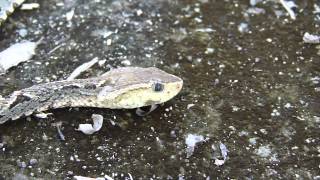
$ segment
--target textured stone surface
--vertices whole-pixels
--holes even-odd
[[[45,179],[70,178],[75,175],[94,177],[101,177],[106,174],[117,179],[130,178],[129,173],[136,179],[162,179],[183,177],[187,179],[217,179],[315,179],[319,177],[319,125],[320,121],[319,70],[320,64],[317,46],[302,43],[303,33],[319,34],[319,13],[315,13],[316,0],[297,1],[296,20],[292,20],[285,9],[276,1],[256,1],[250,5],[249,1],[213,0],[95,0],[87,1],[55,0],[37,1],[40,5],[40,9],[29,11],[17,11],[1,26],[0,41],[0,50],[22,40],[37,41],[40,37],[44,37],[44,43],[39,45],[35,56],[29,61],[9,70],[5,76],[0,76],[0,95],[7,95],[15,90],[25,88],[38,83],[66,79],[76,67],[96,57],[101,61],[80,77],[85,78],[99,75],[114,67],[131,65],[144,67],[155,66],[180,77],[186,82],[180,95],[143,118],[135,116],[133,111],[120,111],[89,108],[62,109],[54,110],[48,119],[40,120],[30,117],[30,121],[15,121],[0,127],[0,143],[4,144],[0,152],[0,173],[6,179],[21,171],[16,162],[19,159],[25,163],[34,158],[39,161],[36,165],[23,171],[24,175],[29,176],[41,177]],[[99,132],[91,136],[86,136],[74,130],[81,123],[91,122],[92,113],[104,115],[104,125]],[[192,155],[188,158],[188,149],[185,141],[189,134],[196,134],[209,140],[196,143]],[[226,160],[222,166],[215,165],[215,160],[222,160],[220,142],[226,146],[228,153]],[[58,121],[62,122],[61,130],[66,139],[63,143],[57,137],[57,130],[50,124]],[[25,29],[24,38],[18,33]],[[243,31],[243,23],[247,25]]]

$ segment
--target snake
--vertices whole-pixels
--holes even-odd
[[[83,79],[79,79],[55,81],[39,84],[23,89],[15,91],[7,97],[0,97],[0,125],[10,120],[15,120],[32,115],[34,113],[46,111],[52,109],[71,107],[89,107],[115,109],[131,109],[163,103],[173,98],[181,91],[183,84],[183,80],[179,77],[168,73],[155,67],[149,67],[145,68],[139,67],[124,67],[111,70],[99,76]]]

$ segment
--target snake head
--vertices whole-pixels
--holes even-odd
[[[108,90],[108,93],[106,93],[102,90],[100,94],[104,94],[104,96],[100,96],[100,99],[106,103],[111,103],[108,108],[125,108],[129,109],[134,108],[156,104],[160,104],[165,102],[171,99],[175,96],[181,91],[183,84],[183,80],[180,78],[171,74],[165,72],[157,68],[153,67],[148,68],[132,67],[128,67],[124,68],[120,68],[112,70],[103,75],[106,78],[114,78],[112,89],[109,85],[102,89]]]

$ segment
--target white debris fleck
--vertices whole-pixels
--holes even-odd
[[[113,180],[113,178],[107,175],[104,175],[104,180]]]
[[[215,145],[212,145],[211,147],[213,151],[214,160],[214,164],[217,166],[221,166],[225,163],[227,159],[228,153],[229,152],[226,146],[225,144],[224,146],[224,144],[220,142],[219,147],[219,148],[221,152],[222,159],[215,156],[215,151],[217,151],[217,147],[216,149]]]
[[[47,115],[52,115],[52,113],[38,113],[34,115],[36,116],[36,117],[41,119],[45,119],[49,116]]]
[[[306,32],[303,37],[303,42],[305,43],[316,44],[320,43],[320,35],[314,35],[307,32]]]
[[[219,146],[221,153],[223,159],[221,159],[215,158],[214,161],[215,159],[214,163],[215,165],[220,166],[224,164],[227,159],[228,152],[229,152],[227,148],[224,144],[220,142]],[[216,151],[216,149],[214,145],[212,145],[213,152],[214,151]]]
[[[194,106],[196,105],[194,104],[188,104],[187,107],[187,109],[189,109]]]
[[[206,140],[202,135],[190,134],[188,134],[185,140],[185,144],[187,145],[187,157],[189,157],[193,154],[194,150],[195,147],[197,143],[202,142]]]
[[[0,53],[0,74],[4,74],[8,69],[17,65],[22,62],[27,61],[35,54],[35,50],[37,46],[40,42],[41,40],[37,41],[39,42],[34,42],[26,41],[18,43],[15,44],[6,49],[1,52]]]
[[[194,31],[199,32],[207,32],[208,33],[213,32],[215,31],[211,28],[199,28]]]
[[[249,14],[257,15],[261,14],[265,14],[266,11],[264,9],[256,7],[250,7],[252,8],[248,8],[246,12]]]
[[[38,83],[40,83],[44,80],[40,77],[38,76],[34,78],[34,81]]]
[[[236,112],[240,110],[241,109],[237,106],[233,105],[232,108],[232,112]]]
[[[106,62],[108,60],[104,59],[103,60],[99,60],[98,63],[99,66],[103,66]]]
[[[202,19],[198,17],[195,17],[194,19],[197,23],[201,23],[202,21]]]
[[[78,129],[75,130],[80,131],[87,135],[90,135],[94,133],[95,132],[97,132],[93,129],[92,124],[79,124],[79,125]]]
[[[103,124],[103,116],[98,114],[92,114],[92,118],[94,125],[93,123],[93,128],[97,131],[99,131],[101,128]]]
[[[258,138],[256,137],[251,137],[253,138],[249,138],[249,143],[252,145],[256,145],[257,141]]]
[[[245,33],[249,31],[248,23],[245,23],[243,22],[239,24],[238,27],[238,31],[241,33]]]
[[[267,38],[266,41],[270,43],[271,41],[272,43],[272,39],[271,38]]]
[[[121,64],[125,65],[126,66],[130,66],[131,64],[132,63],[128,60],[124,60],[120,62],[122,63]]]
[[[222,143],[219,144],[219,145],[223,159],[226,160],[227,158],[228,152],[229,152],[226,146],[227,145],[225,145]]]
[[[222,166],[225,162],[225,160],[215,159],[215,160],[214,164],[218,166]]]
[[[99,30],[95,30],[90,34],[93,36],[98,36],[96,37],[101,36],[103,36],[101,37],[106,38],[113,34],[114,32],[107,29],[97,29]]]
[[[263,134],[266,135],[268,133],[267,130],[262,128],[263,129],[258,130]]]
[[[75,130],[80,131],[87,135],[90,135],[100,130],[103,124],[103,116],[98,114],[92,114],[93,125],[91,124],[79,124],[79,125],[78,129]]]
[[[265,146],[261,146],[257,149],[255,150],[255,154],[256,154],[261,157],[265,158],[270,156],[271,154],[271,150],[269,146],[267,145]]]
[[[112,44],[112,39],[107,39],[106,45],[109,46]]]
[[[129,173],[128,173],[130,180],[133,180],[133,178],[131,174]]]
[[[221,69],[225,68],[227,66],[224,64],[220,64],[219,67]]]
[[[141,16],[143,13],[144,12],[140,9],[136,11],[137,16]]]
[[[320,77],[318,76],[316,76],[310,79],[311,80],[313,84],[319,84],[320,82]]]
[[[74,7],[71,11],[67,12],[65,16],[66,16],[66,20],[69,21],[71,21],[74,15],[75,10]]]
[[[206,48],[205,54],[212,54],[214,52],[214,48],[208,48],[210,47]]]
[[[58,2],[57,1],[56,6],[60,6],[60,7],[64,6],[64,3],[62,2]]]
[[[153,25],[153,22],[150,20],[146,20],[146,23],[150,25]]]
[[[296,15],[293,10],[293,8],[296,8],[297,6],[293,1],[279,0],[282,5],[289,14],[290,18],[293,20],[297,19],[296,18]]]
[[[92,60],[81,65],[74,70],[67,79],[68,80],[72,80],[79,76],[81,73],[87,70],[92,67],[92,66],[98,62],[98,58],[96,57],[92,59]]]
[[[288,109],[292,107],[293,106],[289,103],[287,103],[283,106]]]
[[[320,5],[317,5],[317,3],[314,3],[314,9],[313,13],[315,14],[320,13]]]
[[[17,33],[20,35],[18,36],[25,37],[28,33],[27,29],[24,28],[22,29],[17,30]]]
[[[243,130],[239,132],[238,135],[241,136],[248,136],[249,134],[247,131]]]
[[[272,116],[280,116],[280,112],[276,109],[273,109],[271,115]]]
[[[23,10],[30,10],[37,9],[41,6],[40,5],[39,3],[25,3],[21,5],[20,9]]]

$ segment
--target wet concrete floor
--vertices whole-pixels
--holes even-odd
[[[38,46],[35,56],[29,61],[10,69],[6,75],[0,76],[0,94],[6,95],[13,91],[39,83],[65,79],[76,67],[96,57],[102,61],[80,77],[84,78],[99,75],[113,67],[128,66],[137,66],[144,67],[155,66],[184,79],[184,88],[179,95],[144,118],[138,117],[132,110],[115,110],[88,108],[68,108],[49,111],[52,115],[45,119],[40,119],[33,116],[4,124],[0,126],[0,179],[21,178],[38,179],[71,179],[76,175],[91,177],[103,177],[107,175],[116,179],[194,179],[320,179],[320,96],[319,92],[320,76],[320,46],[302,43],[302,37],[305,32],[319,33],[320,17],[315,10],[316,0],[297,2],[297,20],[292,20],[278,1],[265,1],[252,5],[249,1],[211,0],[94,0],[90,1],[78,0],[57,0],[35,1],[40,4],[40,8],[29,11],[17,10],[0,28],[0,51],[17,42],[24,40],[36,41],[43,37],[43,42]],[[74,129],[80,123],[91,122],[92,113],[103,115],[105,120],[102,130],[93,135],[84,135]],[[57,135],[57,129],[51,124],[62,121],[62,131],[66,139],[62,142]]]

